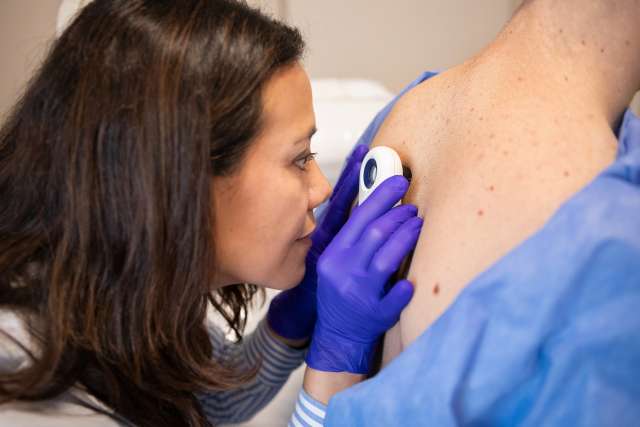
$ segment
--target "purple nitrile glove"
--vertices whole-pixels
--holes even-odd
[[[272,300],[267,315],[268,324],[275,333],[284,338],[295,340],[307,338],[312,335],[316,319],[316,295],[317,281],[316,264],[320,256],[330,242],[347,220],[352,203],[357,193],[360,167],[363,159],[368,151],[368,145],[358,145],[351,154],[334,188],[327,207],[317,222],[316,230],[311,234],[312,244],[305,261],[306,269],[302,282],[294,288],[281,292]]]
[[[403,259],[416,245],[423,222],[417,215],[418,209],[413,205],[403,205],[393,208],[396,202],[402,198],[408,188],[408,181],[403,176],[394,176],[383,182],[365,202],[354,210],[351,216],[323,253],[318,262],[318,298],[317,305],[318,317],[306,361],[309,367],[322,371],[366,374],[378,339],[397,322],[402,311],[413,295],[413,285],[407,280],[398,281],[385,295],[385,286],[390,277],[399,267]]]

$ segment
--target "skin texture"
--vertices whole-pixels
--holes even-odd
[[[557,3],[542,0],[528,2],[491,45],[474,58],[421,84],[401,99],[383,125],[372,145],[390,145],[413,171],[412,186],[404,201],[416,204],[426,220],[407,277],[415,286],[415,294],[400,321],[386,336],[383,357],[383,367],[439,318],[468,283],[542,226],[564,201],[583,187],[614,160],[618,143],[613,130],[640,83],[637,24],[640,6],[634,1],[619,2],[617,10],[605,7],[601,3],[572,0]],[[598,28],[611,30],[610,34],[592,30],[597,22]]]
[[[215,218],[216,254],[218,269],[216,283],[220,286],[236,283],[251,283],[275,289],[287,289],[297,285],[304,275],[306,255],[312,243],[308,237],[315,227],[313,210],[329,196],[331,188],[310,152],[310,139],[315,130],[315,121],[310,83],[307,74],[298,63],[277,72],[267,84],[263,93],[264,115],[263,129],[249,149],[241,167],[231,176],[214,178],[212,185]]]

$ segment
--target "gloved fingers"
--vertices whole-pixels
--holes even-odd
[[[362,161],[368,150],[368,146],[364,145],[359,145],[352,152],[343,171],[333,191],[328,205],[324,211],[322,218],[318,218],[318,229],[312,237],[315,251],[321,253],[348,219],[349,211],[358,191],[358,182],[360,169]]]
[[[385,282],[400,266],[404,258],[414,249],[419,237],[423,223],[422,217],[413,217],[402,224],[383,244],[373,257],[368,267],[382,277],[383,277]]]
[[[414,289],[413,284],[407,280],[400,280],[393,286],[387,294],[383,297],[379,303],[379,311],[384,328],[384,332],[391,328],[398,320],[402,311],[410,301],[413,295]]]
[[[330,241],[344,224],[346,221],[353,201],[358,191],[359,167],[360,163],[356,163],[353,169],[343,178],[343,183],[332,196],[325,216],[322,222],[322,227],[326,232]]]
[[[357,257],[360,261],[362,267],[367,268],[371,262],[374,255],[379,249],[383,247],[394,234],[401,229],[404,224],[416,218],[418,210],[416,206],[409,204],[393,208],[385,214],[371,223],[364,231],[357,245],[358,249]]]
[[[358,206],[337,235],[335,240],[341,245],[351,246],[357,242],[368,225],[387,212],[403,197],[407,190],[409,185],[408,181],[402,176],[393,176],[381,183],[362,205]]]
[[[369,149],[368,145],[359,144],[354,148],[349,157],[347,161],[346,165],[341,174],[335,186],[332,194],[330,198],[330,201],[337,197],[337,195],[340,190],[347,180],[348,177],[355,168],[357,177],[359,174],[361,163]],[[357,190],[357,179],[356,181],[356,192]],[[354,195],[351,200],[356,196]]]

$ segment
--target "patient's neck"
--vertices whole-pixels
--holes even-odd
[[[530,0],[525,3],[490,46],[470,62],[470,66],[493,62],[493,68],[529,77],[543,92],[572,101],[577,108],[604,117],[613,128],[640,85],[640,0],[619,0],[615,2],[608,0]]]

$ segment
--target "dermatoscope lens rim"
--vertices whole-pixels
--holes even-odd
[[[363,176],[365,186],[369,189],[373,186],[377,177],[377,163],[374,158],[370,158],[366,164]]]

